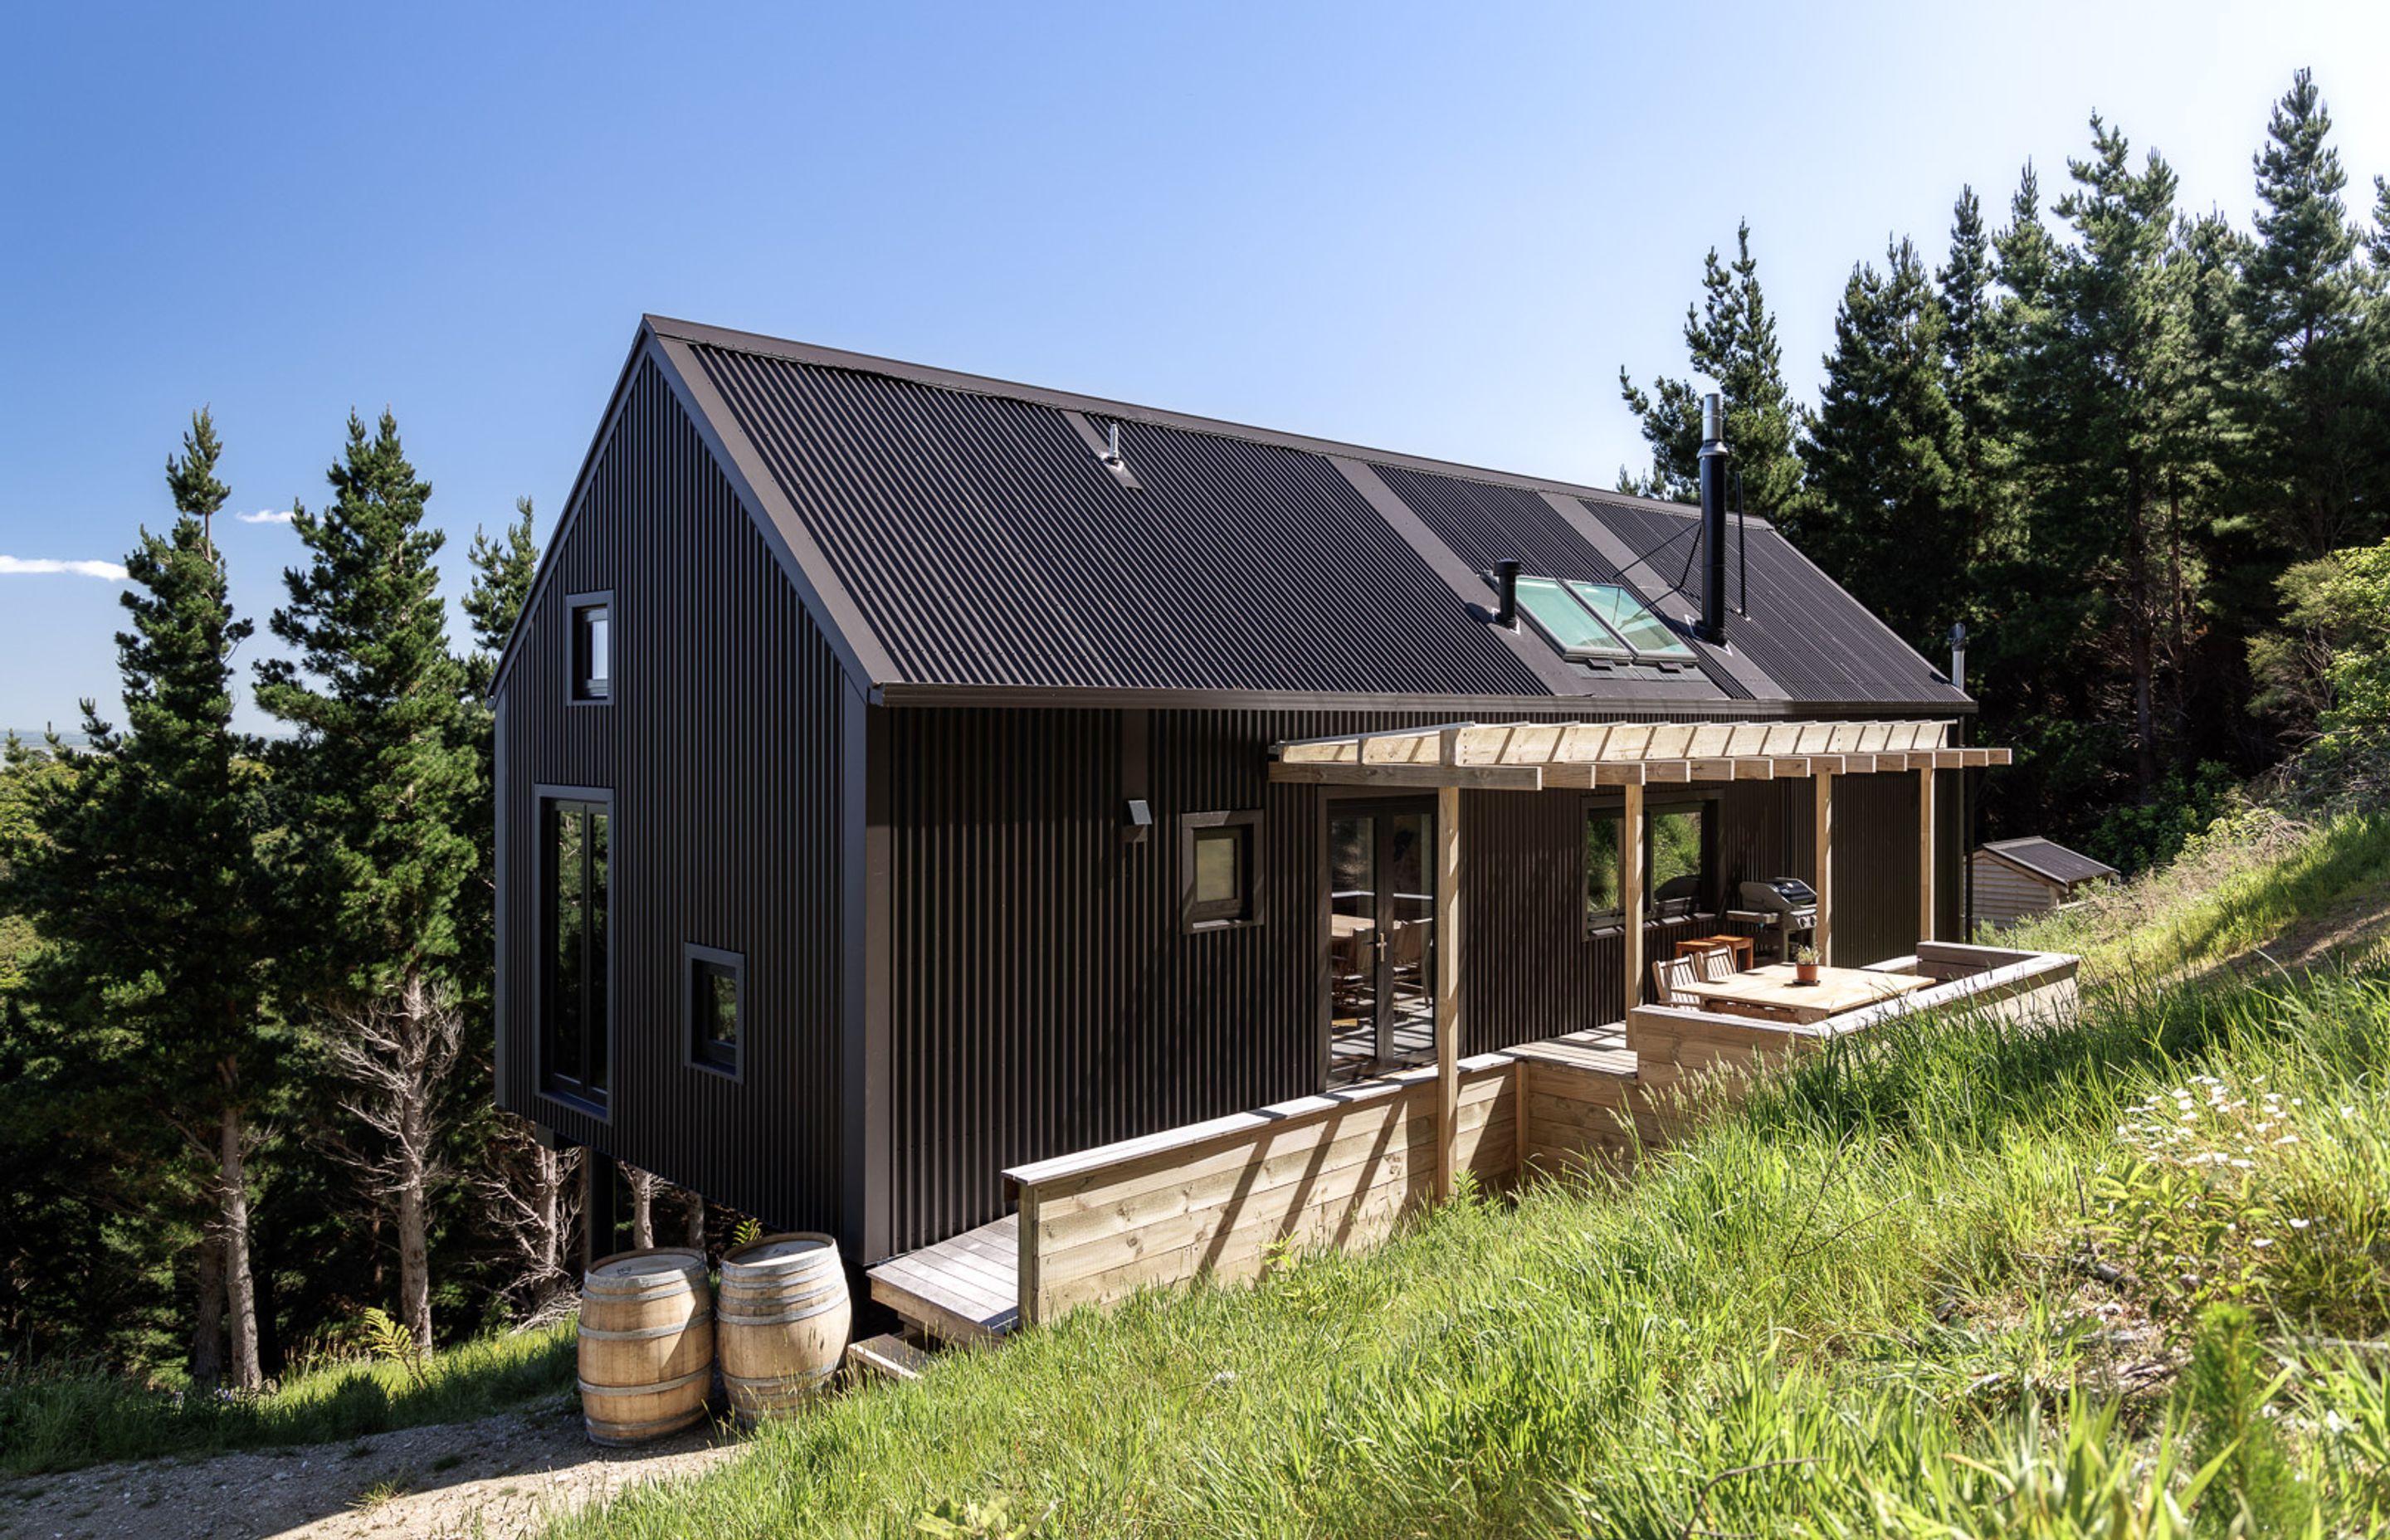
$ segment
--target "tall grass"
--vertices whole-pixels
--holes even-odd
[[[1919,1022],[1805,1062],[1628,1180],[1598,1178],[1436,1210],[1369,1256],[1306,1256],[1255,1287],[1145,1293],[1108,1317],[1082,1312],[992,1354],[943,1355],[917,1384],[866,1390],[763,1434],[739,1461],[697,1482],[637,1491],[557,1527],[559,1536],[895,1534],[924,1533],[1172,1534],[1693,1534],[2159,1535],[2222,1526],[2242,1506],[2280,1515],[2280,1485],[2251,1495],[2252,1463],[2216,1457],[2217,1405],[2260,1408],[2325,1533],[2359,1532],[2390,1508],[2380,1354],[2297,1346],[2303,1321],[2272,1316],[2262,1287],[2243,1298],[2261,1322],[2262,1364],[2241,1342],[2204,1405],[2163,1389],[2204,1327],[2197,1312],[2153,1319],[2145,1282],[2110,1261],[2121,1226],[2094,1187],[2130,1155],[2117,1130],[2135,1105],[2211,1072],[2350,1111],[2346,1149],[2301,1176],[2390,1191],[2390,983],[2326,974],[2308,980],[2109,994],[2077,1032],[2024,1033],[1986,1021]],[[2357,1238],[2379,1274],[2390,1251],[2372,1235]]]
[[[547,1396],[560,1402],[574,1385],[574,1329],[570,1321],[559,1326],[462,1343],[424,1359],[420,1374],[395,1361],[334,1360],[294,1374],[271,1392],[251,1396],[213,1395],[154,1387],[104,1368],[74,1364],[0,1368],[0,1475],[26,1476],[115,1460],[346,1440],[396,1429],[471,1418]]]
[[[2175,975],[2237,958],[2275,943],[2301,921],[2330,916],[2348,899],[2390,889],[2390,813],[2342,811],[2306,823],[2267,806],[2244,810],[2192,840],[2175,862],[2098,893],[2069,909],[2016,928],[2002,938],[2005,943],[2080,954],[2093,981]]]

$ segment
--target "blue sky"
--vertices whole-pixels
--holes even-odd
[[[2317,69],[2360,207],[2390,160],[2390,6],[2268,4],[1752,6],[320,6],[22,8],[8,27],[17,71],[0,105],[0,725],[71,725],[83,694],[113,707],[117,584],[59,564],[107,563],[172,515],[160,471],[192,408],[212,404],[239,514],[318,503],[347,410],[393,409],[445,530],[453,587],[471,533],[533,495],[546,533],[643,310],[1450,458],[1607,483],[1640,449],[1614,376],[1683,369],[1679,327],[1704,251],[1748,216],[1795,385],[1810,393],[1849,266],[1906,231],[1939,260],[1952,197],[1969,181],[2000,209],[2028,156],[2055,189],[2095,108],[2177,165],[2186,206],[2248,219],[2251,154],[2294,68]],[[299,547],[281,523],[225,525],[236,600],[262,622]]]

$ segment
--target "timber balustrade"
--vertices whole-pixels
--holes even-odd
[[[1020,1323],[1046,1322],[1080,1304],[1107,1305],[1147,1285],[1257,1276],[1276,1245],[1360,1251],[1382,1239],[1404,1214],[1434,1200],[1437,1189],[1438,1109],[1446,1093],[1433,1066],[1346,1088],[1016,1168],[1005,1174],[1019,1198]],[[2075,957],[1924,941],[1916,955],[1875,966],[1945,980],[1934,987],[1805,1026],[1678,1007],[1638,1007],[1628,1025],[1638,1051],[1627,1053],[1614,1029],[1465,1059],[1458,1062],[1452,1166],[1490,1190],[1587,1161],[1614,1161],[1681,1134],[1689,1105],[1676,1091],[1686,1077],[1726,1072],[1728,1095],[1748,1072],[1904,1015],[1934,1010],[1985,1011],[2022,1022],[2062,1024],[2076,1012]]]

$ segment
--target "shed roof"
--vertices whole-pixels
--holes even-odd
[[[2078,883],[2101,878],[2114,879],[2120,875],[2116,869],[2042,837],[2026,837],[1983,844],[1981,851],[2033,874],[2069,888]]]
[[[1699,525],[1695,510],[1561,481],[1497,472],[650,316],[633,353],[652,353],[862,683],[884,699],[1129,699],[1236,704],[1592,703],[1767,714],[1836,706],[1972,712],[1967,697],[1760,520],[1744,522],[1751,614],[1730,616],[1724,649],[1692,639],[1693,662],[1600,664],[1567,661],[1535,635],[1487,624],[1492,562],[1515,556],[1533,572],[1623,584],[1682,633],[1699,600],[1674,586]],[[1108,467],[1102,451],[1117,429],[1124,467]]]

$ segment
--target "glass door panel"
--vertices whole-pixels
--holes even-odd
[[[1432,804],[1378,802],[1330,806],[1328,826],[1330,1033],[1330,1084],[1433,1057],[1434,816]]]

